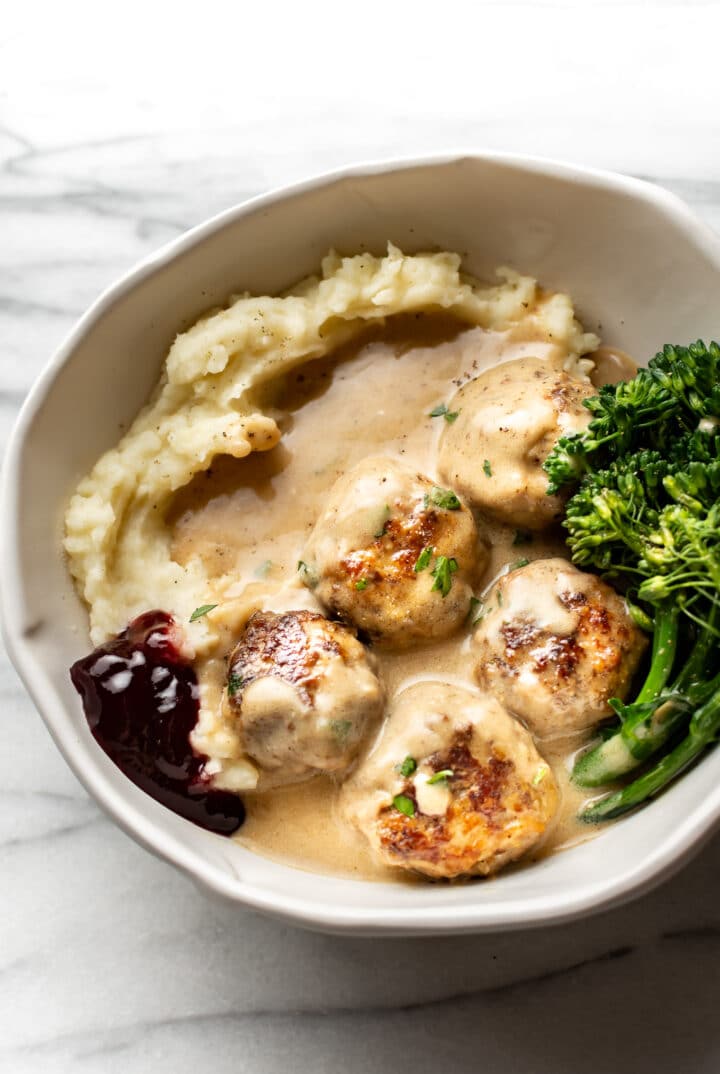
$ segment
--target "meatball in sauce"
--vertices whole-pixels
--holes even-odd
[[[478,682],[510,710],[522,718],[537,735],[544,737],[588,729],[612,714],[609,698],[625,698],[647,643],[646,635],[634,624],[621,597],[598,577],[580,571],[563,558],[538,560],[502,576],[485,597],[483,613],[474,635],[473,648]]]
[[[458,418],[444,430],[439,451],[440,476],[467,499],[468,503],[502,522],[539,531],[562,518],[563,498],[547,495],[548,481],[542,465],[560,437],[581,431],[590,422],[590,413],[581,403],[596,392],[590,381],[571,376],[562,368],[540,358],[526,357],[488,370],[461,388],[448,405]]]
[[[324,608],[355,625],[377,644],[392,648],[404,648],[450,635],[466,620],[475,583],[487,561],[487,548],[480,539],[471,512],[452,489],[439,487],[430,478],[390,458],[378,457],[363,461],[337,482],[309,540],[300,565],[300,574]]]
[[[401,692],[393,701],[379,741],[343,789],[343,806],[349,818],[365,834],[376,855],[388,865],[438,879],[492,874],[538,845],[555,816],[558,799],[556,783],[550,767],[540,755],[528,731],[491,696],[476,694],[445,682],[420,682]]]
[[[229,660],[228,680],[224,702],[231,717],[239,722],[243,744],[250,758],[260,767],[264,785],[295,782],[319,773],[342,774],[353,762],[366,736],[381,714],[385,697],[370,656],[349,629],[308,610],[282,613],[263,611],[254,612]]]

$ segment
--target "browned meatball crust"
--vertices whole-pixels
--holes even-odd
[[[368,653],[347,627],[306,610],[281,613],[258,611],[253,614],[229,660],[225,703],[234,719],[239,721],[243,745],[249,755],[261,768],[274,773],[276,782],[292,782],[319,772],[341,773],[352,764],[365,737],[383,709],[383,691]]]
[[[581,403],[596,391],[589,380],[573,377],[552,362],[528,356],[491,368],[462,387],[450,401],[449,407],[458,414],[458,418],[444,429],[440,446],[439,467],[441,477],[459,491],[469,503],[503,522],[539,530],[557,521],[562,515],[563,497],[547,495],[548,479],[541,466],[560,437],[586,428],[591,414]]]
[[[471,512],[450,489],[441,488],[426,477],[392,459],[367,459],[339,480],[330,493],[328,506],[318,521],[301,560],[301,574],[322,605],[358,627],[377,643],[395,649],[450,635],[467,617],[474,580],[487,559],[487,547],[480,541]]]
[[[389,865],[421,873],[434,879],[491,874],[524,854],[543,837],[557,809],[557,788],[551,769],[540,756],[528,731],[494,700],[447,683],[425,681],[408,688],[396,697],[379,741],[343,790],[344,806],[349,818],[365,833],[378,856]]]
[[[612,713],[608,702],[611,697],[625,698],[647,643],[646,635],[634,624],[621,597],[598,577],[580,571],[564,559],[538,560],[502,576],[485,598],[482,616],[472,642],[479,685],[493,692],[503,705],[523,719],[538,735],[547,736],[587,729]]]

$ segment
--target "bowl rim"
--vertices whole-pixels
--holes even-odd
[[[87,764],[75,753],[60,724],[64,705],[42,688],[44,673],[27,642],[32,633],[24,603],[20,573],[19,503],[21,498],[20,474],[26,442],[36,416],[51,392],[57,374],[70,359],[79,341],[117,302],[155,272],[228,224],[279,202],[345,180],[433,166],[449,166],[472,160],[505,166],[543,178],[557,178],[653,203],[720,269],[720,239],[675,194],[643,179],[539,156],[470,149],[461,149],[417,156],[412,155],[348,164],[275,189],[227,208],[164,244],[103,290],[62,341],[33,384],[17,416],[4,457],[0,495],[0,626],[9,657],[62,755],[82,785],[108,815],[138,843],[187,874],[204,891],[302,926],[332,932],[365,935],[504,931],[565,922],[617,905],[662,882],[710,837],[720,821],[720,787],[714,802],[707,798],[669,832],[655,851],[604,883],[579,884],[562,896],[520,897],[492,906],[477,903],[460,906],[358,907],[349,910],[329,900],[269,892],[262,885],[244,880],[202,857],[177,835],[164,831],[107,779],[99,765]]]

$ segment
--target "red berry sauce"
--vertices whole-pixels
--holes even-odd
[[[241,799],[227,792],[211,789],[203,771],[206,758],[194,752],[188,738],[197,720],[199,708],[197,680],[192,666],[182,657],[177,642],[177,630],[173,616],[158,610],[145,613],[132,620],[124,631],[73,665],[70,672],[73,684],[81,696],[88,724],[99,745],[130,780],[160,803],[203,828],[219,834],[231,834],[243,824],[245,812]]]

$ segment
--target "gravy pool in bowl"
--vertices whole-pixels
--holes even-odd
[[[485,875],[523,856],[530,858],[591,834],[574,820],[584,795],[568,781],[569,760],[587,741],[592,728],[550,719],[533,731],[532,719],[503,705],[472,640],[497,618],[507,578],[519,579],[537,561],[556,566],[497,624],[508,650],[496,665],[500,678],[536,679],[554,697],[553,676],[571,693],[586,688],[588,679],[573,679],[581,638],[580,597],[560,528],[562,501],[549,505],[541,465],[558,436],[587,424],[580,402],[602,381],[632,376],[635,367],[621,354],[599,350],[599,339],[581,329],[567,296],[545,292],[532,280],[505,269],[494,286],[461,275],[459,258],[449,253],[405,257],[392,247],[386,257],[326,258],[322,279],[305,281],[284,298],[237,298],[175,339],[156,393],[121,442],[81,483],[67,510],[65,546],[71,571],[90,611],[92,641],[100,646],[75,674],[96,737],[133,780],[187,817],[300,867],[364,877]],[[623,642],[607,641],[607,666],[629,682],[645,644],[639,631],[615,609]],[[151,608],[173,617],[134,645],[133,623]],[[393,742],[399,718],[392,713],[410,689],[418,718]],[[619,686],[610,673],[591,726]],[[476,434],[487,447],[472,466]]]

